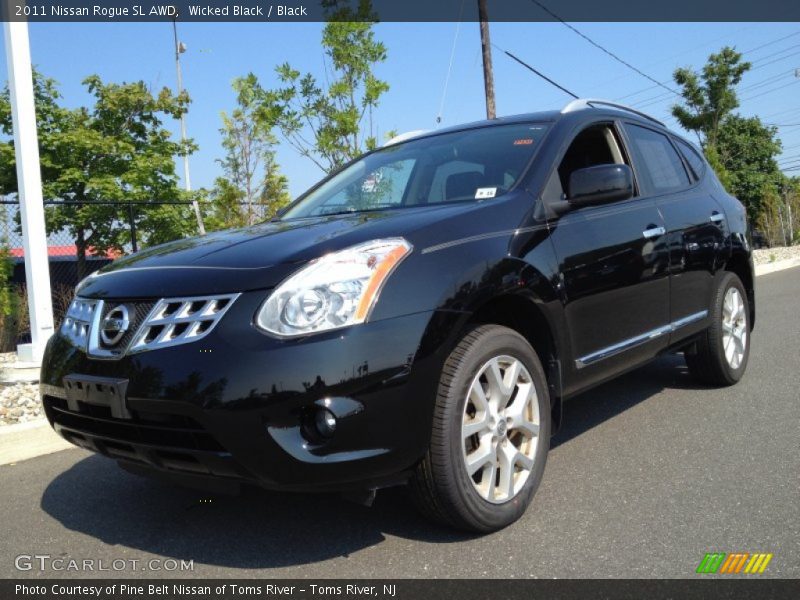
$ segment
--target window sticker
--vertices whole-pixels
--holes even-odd
[[[531,138],[525,138],[523,139],[518,139],[513,142],[513,145],[517,146],[524,145],[532,145],[535,141]]]
[[[475,195],[475,199],[484,199],[493,198],[496,196],[497,188],[495,187],[488,187],[486,188],[477,188]]]

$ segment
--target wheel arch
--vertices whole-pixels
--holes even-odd
[[[536,352],[545,371],[551,400],[551,411],[554,433],[561,424],[562,377],[560,345],[554,334],[555,330],[542,306],[532,297],[522,294],[507,293],[490,298],[473,309],[467,320],[467,325],[492,324],[505,326],[515,331],[524,337]]]
[[[755,321],[755,306],[754,283],[754,278],[752,258],[750,254],[743,252],[734,252],[726,263],[724,271],[733,273],[737,275],[744,285],[748,300],[749,308],[750,325],[751,331],[754,327]]]

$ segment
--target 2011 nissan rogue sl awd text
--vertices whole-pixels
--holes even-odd
[[[222,488],[250,482],[270,489],[344,492],[369,498],[380,487],[406,483],[422,512],[450,526],[487,533],[521,517],[542,479],[551,436],[560,423],[562,401],[665,353],[683,351],[690,374],[709,385],[734,385],[745,373],[754,318],[753,268],[745,210],[721,185],[698,150],[647,115],[600,100],[576,100],[561,110],[493,120],[417,135],[366,154],[319,183],[270,222],[150,248],[117,261],[82,282],[58,332],[50,339],[42,366],[41,393],[49,422],[68,441],[112,458],[129,471]]]

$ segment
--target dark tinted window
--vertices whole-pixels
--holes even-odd
[[[686,187],[690,182],[685,168],[678,154],[666,136],[662,134],[644,127],[628,124],[626,128],[631,138],[634,152],[638,160],[639,171],[640,177],[644,178],[650,191],[657,194],[670,192]]]
[[[705,168],[705,162],[696,149],[682,140],[676,140],[678,147],[690,166],[696,177],[698,179],[703,175]]]

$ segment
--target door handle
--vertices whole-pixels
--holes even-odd
[[[667,230],[662,226],[657,227],[652,227],[647,229],[643,231],[643,236],[648,239],[655,238],[665,234]]]
[[[716,211],[710,215],[710,221],[714,223],[719,223],[723,221],[725,217],[724,216],[724,215]]]

